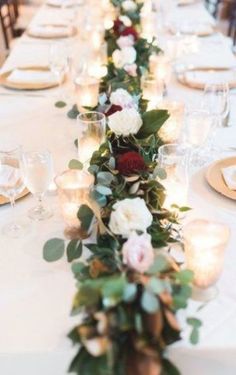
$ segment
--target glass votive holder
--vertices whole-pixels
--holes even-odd
[[[163,180],[161,182],[165,189],[166,196],[164,204],[164,208],[175,211],[171,205],[176,205],[180,207],[187,205],[188,185],[188,166],[189,156],[188,149],[182,145],[176,144],[167,144],[159,147],[158,154],[158,159],[159,165],[166,173],[166,178]]]
[[[85,168],[89,166],[90,160],[94,152],[98,150],[101,144],[104,142],[106,129],[106,118],[104,114],[99,112],[86,112],[78,115],[77,118],[77,122],[79,127],[78,146],[78,158],[80,162],[82,162]]]
[[[170,116],[168,119],[162,126],[158,133],[158,134],[164,142],[165,143],[176,143],[179,139],[184,120],[184,114],[185,106],[183,102],[174,101],[170,100],[164,100],[158,105],[158,109],[167,109]]]
[[[155,75],[151,74],[147,74],[149,75],[143,75],[141,79],[141,86],[143,93],[143,97],[144,99],[149,101],[147,110],[151,110],[157,108],[158,104],[162,101],[163,97],[164,87],[163,81],[160,81],[156,79]]]
[[[172,70],[172,66],[169,58],[168,58],[164,55],[152,55],[150,58],[150,63],[149,61],[150,69],[151,73],[155,75],[156,79],[164,82],[165,87],[167,87],[170,81],[171,77]]]
[[[100,82],[97,78],[89,76],[81,75],[75,79],[76,99],[76,103],[78,108],[80,112],[84,112],[85,111],[84,107],[94,107],[98,104],[99,92],[99,86]]]
[[[69,169],[60,174],[55,177],[55,183],[57,187],[58,194],[60,207],[60,210],[67,227],[66,226],[65,232],[68,237],[76,231],[80,229],[80,222],[77,215],[79,209],[82,204],[88,204],[89,200],[89,195],[94,183],[94,176],[87,172],[83,170]]]
[[[194,272],[194,283],[192,298],[201,301],[207,301],[216,297],[217,293],[217,289],[215,285],[221,274],[223,269],[225,249],[229,239],[230,233],[229,227],[221,223],[205,220],[195,220],[188,223],[184,228],[184,239],[186,263],[186,267]]]

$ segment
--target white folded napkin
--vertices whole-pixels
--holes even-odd
[[[54,24],[56,25],[37,25],[31,26],[28,30],[29,34],[36,37],[53,37],[51,38],[58,37],[67,37],[72,35],[73,34],[73,30],[72,26],[66,25],[58,25]]]
[[[77,5],[77,1],[75,0],[47,0],[47,4],[52,6],[59,7],[63,7],[61,6],[65,5],[65,7],[70,7],[76,5]]]
[[[236,165],[232,165],[232,166],[224,168],[221,169],[224,180],[226,184],[230,190],[236,190]]]
[[[26,83],[47,84],[56,84],[57,80],[55,76],[54,76],[52,72],[48,71],[33,70],[19,69],[15,68],[7,78],[7,81],[11,83],[20,83],[18,84]]]
[[[170,31],[175,35],[178,31],[179,32],[185,35],[192,35],[203,36],[212,34],[214,30],[213,25],[209,22],[202,22],[198,21],[200,22],[175,22],[170,24]]]
[[[1,186],[6,187],[11,187],[15,186],[21,175],[19,168],[16,168],[8,165],[2,164],[4,165],[0,165],[0,188]]]
[[[229,84],[232,88],[236,86],[236,71],[226,70],[196,70],[190,71],[192,70],[185,72],[185,81],[191,85],[198,85],[203,87],[206,84],[211,84],[215,83],[215,84],[224,82]]]

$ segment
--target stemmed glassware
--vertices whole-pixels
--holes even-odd
[[[6,235],[13,238],[17,238],[22,236],[25,232],[26,228],[23,222],[21,223],[16,222],[15,217],[15,209],[15,200],[18,195],[21,194],[24,189],[24,185],[22,173],[20,166],[22,151],[20,146],[5,148],[5,150],[0,150],[0,194],[9,199],[11,204],[12,210],[12,215],[13,219],[11,223],[4,226],[2,231]]]
[[[208,111],[203,109],[194,109],[187,112],[185,118],[185,122],[183,135],[183,139],[184,143],[188,145],[190,149],[191,155],[191,165],[194,167],[200,167],[209,161],[210,157],[209,153],[206,146],[209,135],[214,129],[217,125],[216,117]]]
[[[63,42],[56,42],[51,45],[49,52],[49,61],[50,69],[57,79],[59,87],[59,91],[61,94],[61,89],[64,78],[65,75],[69,67],[69,52],[67,44]]]
[[[229,114],[230,107],[229,98],[229,87],[227,83],[218,83],[216,84],[206,84],[204,91],[203,99],[202,102],[202,106],[203,108],[207,108],[210,113],[218,117],[219,126],[223,126],[226,121],[227,123],[227,118]]]
[[[215,146],[214,143],[217,131],[221,127],[227,126],[230,109],[229,87],[227,83],[218,83],[214,84],[207,84],[205,87],[201,105],[203,109],[206,108],[211,114],[215,116],[216,122],[216,126],[212,129],[211,136],[208,143],[209,153],[213,154],[215,153],[219,154],[220,148]]]
[[[36,207],[31,208],[28,213],[30,218],[37,221],[43,220],[48,218],[52,216],[52,211],[47,207],[43,206],[43,197],[53,179],[53,168],[52,157],[49,151],[42,151],[36,152],[27,152],[23,154],[22,162],[22,166],[24,178],[25,185],[29,190],[36,198],[38,203]]]

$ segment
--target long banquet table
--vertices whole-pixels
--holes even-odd
[[[45,241],[52,237],[63,236],[63,223],[59,213],[56,196],[52,192],[45,198],[54,211],[54,216],[48,221],[31,224],[31,230],[25,237],[15,240],[0,235],[0,375],[65,375],[73,352],[70,341],[66,337],[76,318],[69,317],[72,298],[75,290],[73,277],[66,259],[50,264],[42,260],[42,248]],[[197,375],[201,373],[205,375],[232,375],[236,373],[236,289],[233,284],[236,279],[236,208],[235,203],[223,198],[209,188],[204,178],[204,170],[199,170],[191,179],[189,194],[189,204],[193,209],[188,218],[201,217],[212,218],[227,223],[231,229],[231,238],[226,254],[224,271],[218,285],[219,289],[219,296],[198,312],[198,303],[191,302],[187,312],[180,316],[181,321],[187,315],[196,314],[203,322],[200,343],[193,348],[187,341],[188,330],[185,328],[182,341],[169,348],[169,354],[184,375]],[[76,122],[66,118],[66,109],[58,109],[54,107],[58,89],[47,90],[30,94],[10,91],[0,86],[0,143],[9,140],[15,141],[26,149],[48,148],[53,155],[55,174],[66,169],[69,160],[77,156],[73,141],[77,136]],[[48,65],[48,53],[50,42],[30,38],[24,35],[16,44],[2,69],[2,73],[17,66]],[[203,47],[196,59],[204,60],[206,55],[214,52],[218,58],[236,66],[236,61],[230,50],[229,40],[218,33],[213,36],[200,39]],[[230,126],[218,130],[216,142],[221,148],[227,150],[218,157],[231,155],[228,151],[228,147],[236,147],[236,97],[234,89],[231,93],[231,109]],[[183,86],[173,76],[167,92],[170,98],[184,101],[187,106],[198,103],[202,92]],[[32,22],[36,23],[66,19],[69,15],[70,9],[62,10],[42,5]],[[209,15],[200,1],[196,4],[178,9],[178,17],[209,19]],[[27,217],[27,210],[34,204],[32,196],[28,196],[16,203],[16,215],[23,220]],[[0,227],[10,218],[11,213],[9,205],[0,206]],[[77,37],[70,40],[72,46],[82,55],[87,42]],[[68,85],[67,89],[72,96],[72,87]],[[165,42],[166,35],[163,33],[161,42]],[[87,11],[82,6],[80,12]],[[68,101],[73,103],[73,97]]]

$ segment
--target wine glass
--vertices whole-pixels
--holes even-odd
[[[24,185],[22,173],[20,166],[22,151],[21,146],[16,147],[5,147],[5,149],[0,148],[0,194],[9,199],[11,204],[13,221],[10,223],[4,226],[2,230],[4,234],[10,237],[15,238],[21,237],[25,232],[25,224],[16,222],[15,217],[15,199],[24,189]]]
[[[202,166],[209,161],[210,157],[209,153],[207,153],[207,149],[206,145],[208,140],[209,135],[216,126],[217,122],[216,117],[206,110],[202,109],[194,109],[187,112],[185,118],[185,122],[183,136],[183,141],[190,147],[191,153],[191,161],[192,166],[198,167]]]
[[[217,154],[221,151],[220,148],[215,146],[214,143],[218,129],[223,126],[227,126],[230,109],[229,87],[227,83],[218,83],[216,84],[206,84],[201,104],[202,108],[206,108],[211,114],[215,116],[216,120],[216,126],[212,129],[211,136],[208,143],[209,153],[213,153]]]
[[[43,197],[53,179],[53,168],[52,157],[49,151],[36,151],[34,152],[27,152],[23,154],[22,163],[23,172],[25,185],[29,190],[36,198],[38,203],[36,207],[31,208],[28,213],[29,217],[34,220],[38,221],[46,219],[52,216],[52,212],[49,208],[44,206],[42,202],[43,201]]]
[[[216,84],[206,84],[204,89],[204,93],[202,101],[202,107],[204,108],[208,108],[209,112],[217,116],[218,118],[219,126],[226,125],[228,116],[229,114],[230,107],[229,96],[229,87],[227,83],[218,83]]]
[[[67,72],[69,65],[69,56],[68,46],[63,42],[56,42],[51,45],[49,52],[49,65],[52,72],[58,80],[59,92],[61,92],[61,89],[65,74]]]

